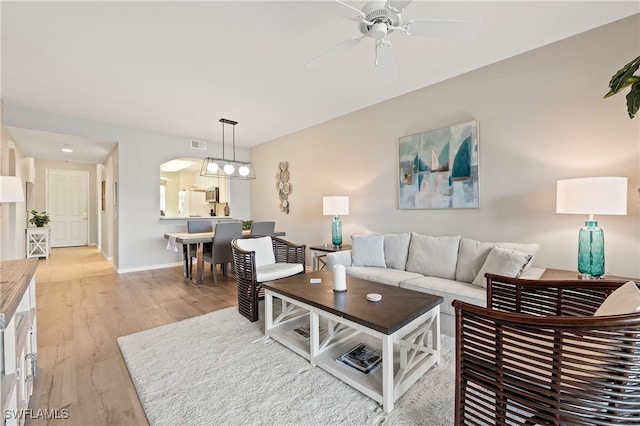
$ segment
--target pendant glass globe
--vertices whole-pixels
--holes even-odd
[[[223,168],[224,172],[228,175],[230,175],[234,173],[235,169],[235,167],[231,164],[226,164]]]
[[[209,162],[207,165],[207,171],[210,173],[214,173],[218,171],[219,167],[217,163],[213,162]]]
[[[241,176],[248,176],[250,172],[250,169],[246,165],[242,165],[244,166],[239,167],[238,171]]]

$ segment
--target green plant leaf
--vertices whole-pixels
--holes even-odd
[[[626,65],[615,74],[610,81],[609,86],[613,94],[617,93],[623,88],[629,84],[625,84],[633,75],[640,67],[640,56],[636,57],[636,58]]]
[[[614,95],[623,89],[637,82],[638,81],[640,81],[640,77],[636,76],[630,76],[626,81],[618,90],[619,91],[615,92],[611,89],[603,98],[607,98]]]
[[[627,101],[627,107],[628,113],[630,118],[634,118],[634,117],[638,110],[640,106],[640,78],[637,78],[626,97]]]

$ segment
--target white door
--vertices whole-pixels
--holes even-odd
[[[88,245],[88,194],[89,174],[85,171],[47,169],[47,176],[48,212],[51,219],[51,247],[60,247]]]

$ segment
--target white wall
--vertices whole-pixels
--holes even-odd
[[[4,260],[21,259],[26,257],[26,252],[25,229],[27,225],[26,202],[18,202],[16,203],[0,203],[0,260]],[[21,177],[24,191],[27,172],[27,167],[24,161],[24,156],[19,148],[14,143],[13,139],[4,126],[1,126],[0,137],[0,175]],[[2,106],[0,106],[0,111],[2,111]]]
[[[276,227],[286,231],[290,240],[311,245],[330,241],[331,218],[322,216],[321,200],[324,195],[349,195],[351,215],[343,218],[343,240],[348,244],[353,233],[411,231],[433,235],[460,235],[487,241],[539,242],[543,247],[534,264],[540,266],[576,270],[578,231],[587,217],[555,214],[555,186],[558,179],[591,176],[625,176],[629,178],[628,216],[602,216],[597,218],[605,233],[607,272],[640,278],[640,234],[638,188],[640,184],[640,117],[630,120],[626,113],[625,93],[603,100],[611,75],[637,55],[640,36],[640,14],[623,20],[335,119],[291,135],[255,147],[250,151],[258,177],[251,186],[251,218],[255,220],[276,220]],[[472,120],[479,120],[480,170],[480,208],[468,210],[398,210],[398,137]],[[288,159],[293,190],[289,197],[291,208],[289,216],[279,211],[274,178],[278,163]]]
[[[209,142],[207,152],[190,149],[190,138],[131,128],[44,112],[6,104],[3,117],[5,125],[75,135],[101,138],[118,142],[118,146],[105,165],[108,174],[112,171],[115,181],[109,183],[109,191],[117,182],[118,202],[113,206],[112,221],[113,240],[112,255],[114,264],[121,272],[152,268],[179,263],[181,254],[166,250],[166,241],[162,238],[165,232],[181,232],[186,230],[186,220],[160,220],[158,184],[161,164],[171,159],[182,157],[222,156],[222,144]],[[249,217],[250,206],[249,195],[249,183],[245,181],[231,181],[230,196],[231,215],[240,218]],[[236,147],[236,157],[240,160],[248,160],[248,150]],[[212,134],[219,132],[219,123],[212,121]]]

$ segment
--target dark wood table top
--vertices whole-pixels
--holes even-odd
[[[351,250],[352,246],[350,245],[342,245],[338,246],[332,245],[316,245],[308,247],[311,250],[329,253],[342,251]]]
[[[297,275],[263,284],[265,288],[272,291],[331,313],[385,334],[391,334],[403,327],[419,316],[441,304],[443,300],[441,297],[357,278],[346,275],[347,292],[333,292],[333,272],[317,271]],[[366,299],[368,293],[377,293],[383,296],[380,302],[371,302]],[[310,284],[310,278],[322,278],[322,284]]]

